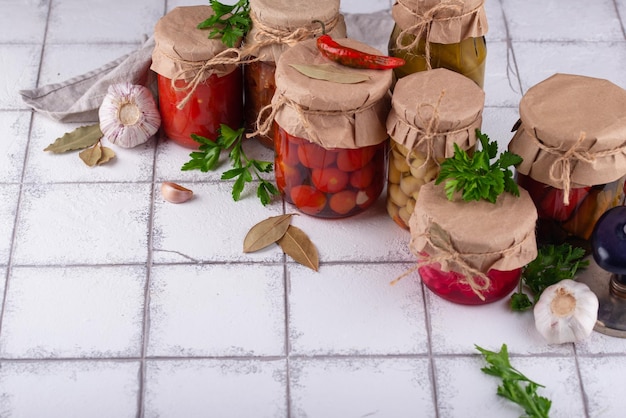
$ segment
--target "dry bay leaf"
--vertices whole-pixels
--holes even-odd
[[[318,271],[319,265],[319,258],[317,250],[315,246],[307,235],[300,229],[292,225],[290,225],[282,238],[278,240],[278,243],[284,252],[299,263],[316,271]]]
[[[329,64],[318,64],[314,65],[296,64],[290,64],[290,66],[297,70],[297,71],[310,78],[328,81],[343,84],[354,84],[366,81],[370,79],[370,77],[363,73],[353,70],[344,70],[339,68],[335,65]]]
[[[286,214],[268,218],[256,224],[250,229],[245,238],[243,248],[245,253],[257,251],[268,246],[282,238],[289,227],[293,214]]]
[[[87,148],[92,146],[98,142],[103,136],[99,124],[93,124],[95,125],[83,126],[65,134],[61,137],[56,139],[55,142],[47,146],[43,151],[50,151],[54,153],[61,153],[69,151]]]
[[[102,146],[101,147],[101,151],[102,151],[100,159],[97,161],[97,165],[101,165],[106,163],[108,162],[116,156],[116,154],[114,150],[108,147]]]
[[[92,167],[96,165],[100,159],[102,155],[102,148],[99,141],[94,146],[84,150],[79,153],[79,156],[87,166]]]

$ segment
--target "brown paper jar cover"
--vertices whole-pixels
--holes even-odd
[[[503,271],[509,271],[522,267],[537,257],[537,249],[535,235],[535,227],[537,219],[537,212],[533,202],[526,190],[520,188],[520,197],[505,192],[499,196],[495,204],[485,201],[464,201],[459,198],[453,201],[448,200],[442,184],[429,183],[423,186],[416,202],[415,209],[409,221],[411,235],[410,250],[419,258],[423,258],[420,254],[424,253],[431,257],[442,256],[440,249],[430,243],[427,236],[432,233],[433,225],[437,225],[448,234],[452,245],[463,261],[473,268],[485,273],[492,269]],[[440,262],[443,271],[460,271],[451,258]]]
[[[346,25],[343,17],[339,12],[340,4],[339,0],[250,0],[250,15],[253,22],[250,30],[245,39],[245,48],[252,50],[251,54],[266,62],[277,62],[283,52],[300,41],[322,35],[322,26],[318,23],[314,23],[313,20],[319,20],[324,22],[328,34],[335,38],[346,38]],[[258,51],[254,46],[258,44]],[[265,42],[269,45],[262,46]]]
[[[574,188],[609,183],[626,175],[626,91],[608,80],[568,74],[556,74],[530,88],[522,98],[519,107],[521,123],[509,144],[509,150],[521,156],[524,160],[516,169],[521,173],[527,175],[538,181],[556,188],[565,189],[563,175],[569,165],[570,188]]]
[[[392,81],[392,70],[373,70],[349,68],[333,62],[321,55],[317,49],[315,40],[306,40],[284,52],[277,64],[276,75],[276,92],[272,100],[272,105],[276,112],[274,121],[290,135],[306,139],[327,149],[340,148],[352,149],[383,143],[388,137],[385,126],[391,104],[389,89]],[[293,68],[290,64],[326,64],[343,71],[353,71],[369,76],[369,80],[356,84],[344,84],[309,78]],[[346,46],[370,53],[381,54],[378,50],[358,41],[346,38],[337,41]]]
[[[196,29],[197,25],[214,14],[210,6],[185,6],[175,8],[160,19],[157,23],[154,30],[155,46],[152,57],[151,69],[162,76],[176,80],[180,79],[188,82],[193,79],[204,63],[228,48],[218,39],[209,39],[209,30]],[[201,70],[203,74],[200,81],[205,79],[214,74],[220,77],[230,73],[236,69],[237,65],[227,64],[217,64]]]
[[[484,0],[463,0],[451,1],[431,0],[397,0],[392,7],[392,16],[397,25],[403,30],[414,28],[413,34],[417,35],[428,29],[428,40],[434,43],[449,44],[458,43],[465,39],[484,36],[488,30],[487,17],[484,8]],[[425,25],[430,27],[425,30]]]
[[[484,91],[468,78],[447,69],[434,69],[429,71],[414,73],[402,78],[397,82],[392,99],[392,107],[386,125],[391,139],[410,150],[428,155],[428,140],[432,139],[432,158],[451,158],[454,154],[454,143],[466,151],[476,144],[476,130],[481,128],[485,96]],[[430,121],[434,122],[429,132]]]

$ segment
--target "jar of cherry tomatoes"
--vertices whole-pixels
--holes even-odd
[[[473,305],[487,304],[504,298],[518,285],[523,267],[537,257],[535,230],[537,212],[532,200],[526,191],[521,188],[519,198],[507,192],[500,195],[494,203],[484,200],[476,201],[448,200],[443,184],[437,185],[432,182],[424,186],[416,202],[416,207],[409,221],[411,236],[410,249],[418,258],[418,271],[424,284],[435,294],[454,303]]]
[[[191,133],[215,140],[221,123],[237,129],[243,122],[243,88],[241,67],[237,65],[238,55],[233,53],[232,64],[224,63],[229,57],[220,57],[218,65],[215,56],[226,51],[227,47],[218,39],[210,39],[208,31],[195,28],[198,24],[212,15],[213,11],[209,6],[176,7],[157,22],[154,33],[155,43],[151,68],[157,73],[159,102],[162,124],[165,136],[179,144],[189,148],[196,148],[200,145],[192,139]]]
[[[245,97],[244,114],[247,131],[255,131],[258,117],[261,110],[270,104],[276,88],[274,78],[276,63],[284,51],[299,42],[322,34],[323,26],[315,20],[323,22],[327,33],[336,38],[344,38],[346,34],[345,22],[339,12],[340,0],[250,0],[250,16],[252,20],[252,27],[245,40],[246,48],[257,60],[244,65],[244,87]],[[259,134],[255,137],[266,147],[273,148],[273,137],[267,134]]]
[[[434,180],[439,174],[441,161],[454,155],[454,144],[466,151],[473,150],[477,140],[475,131],[481,128],[485,94],[482,89],[466,77],[446,69],[435,69],[431,71],[415,73],[401,79],[397,82],[392,99],[392,108],[387,121],[387,131],[391,137],[388,170],[387,195],[387,211],[394,221],[403,228],[408,229],[409,219],[415,207],[415,202],[422,186]]]
[[[476,82],[479,86],[483,87],[487,49],[485,38],[488,28],[487,19],[484,7],[484,0],[461,0],[446,2],[439,0],[397,0],[392,7],[392,14],[395,24],[390,37],[389,46],[389,54],[406,59],[405,65],[394,70],[398,79],[409,74],[434,68],[446,68],[464,75]]]
[[[356,214],[370,207],[377,199],[384,187],[385,175],[385,157],[388,140],[385,124],[391,105],[389,90],[392,80],[392,71],[348,68],[323,57],[318,51],[315,39],[302,42],[283,53],[276,68],[276,92],[273,98],[270,117],[264,121],[261,128],[268,129],[274,121],[275,143],[275,173],[277,186],[286,201],[295,205],[301,212],[318,217],[329,218],[341,218]],[[358,78],[361,82],[345,83],[331,76],[331,80],[318,79],[304,73],[303,65],[307,70],[343,74],[341,78]],[[351,39],[341,39],[344,45],[367,53],[380,54],[376,49]]]
[[[590,237],[596,222],[604,212],[611,208],[624,203],[624,184],[626,172],[626,90],[606,80],[570,74],[556,74],[532,87],[523,97],[519,105],[520,119],[516,127],[516,132],[509,144],[509,150],[521,156],[524,160],[517,168],[517,182],[529,192],[537,207],[539,217],[537,237],[540,243],[558,244],[566,242],[590,251]]]

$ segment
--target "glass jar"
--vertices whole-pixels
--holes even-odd
[[[482,0],[465,0],[453,4],[430,0],[398,0],[391,9],[395,23],[389,42],[389,55],[404,58],[407,64],[394,70],[398,79],[413,73],[434,68],[445,68],[468,77],[481,87],[484,86],[485,65],[487,52],[485,36],[488,26]]]
[[[304,139],[290,135],[277,124],[274,124],[275,152],[275,174],[277,186],[288,202],[295,205],[302,213],[324,218],[340,218],[354,215],[370,207],[377,199],[384,187],[386,142],[357,149],[328,149]]]
[[[624,185],[626,173],[626,135],[619,132],[626,132],[626,91],[607,80],[567,74],[557,74],[530,88],[520,102],[520,119],[515,134],[509,144],[509,150],[521,156],[524,160],[517,167],[517,182],[529,192],[537,208],[539,217],[537,236],[541,244],[560,244],[566,242],[590,251],[590,237],[596,222],[605,211],[624,203]]]
[[[275,83],[274,79],[276,64],[282,52],[303,40],[313,38],[322,34],[323,29],[321,24],[314,22],[316,20],[323,22],[328,33],[335,38],[344,38],[346,34],[345,22],[339,12],[340,0],[320,0],[313,2],[306,0],[250,0],[250,15],[253,22],[251,30],[246,38],[246,48],[251,51],[251,55],[260,60],[246,64],[244,69],[245,119],[246,128],[250,132],[255,132],[257,128],[256,124],[260,110],[271,104],[271,100],[275,91]],[[266,147],[273,148],[273,139],[270,132],[266,134],[257,134],[256,138]]]
[[[482,89],[466,77],[446,69],[435,69],[427,72],[414,73],[398,81],[392,99],[392,109],[387,120],[387,130],[391,138],[391,149],[388,167],[387,202],[387,210],[392,219],[403,228],[408,229],[408,223],[415,206],[415,202],[422,186],[436,179],[440,170],[440,162],[453,156],[455,144],[465,151],[472,151],[477,140],[476,130],[481,128],[485,94]]]
[[[459,198],[450,201],[446,196],[444,184],[436,185],[432,182],[423,186],[416,202],[415,209],[409,221],[411,235],[410,250],[418,258],[418,271],[424,284],[435,294],[454,303],[473,305],[487,304],[504,298],[518,285],[523,267],[537,257],[535,230],[537,212],[532,200],[525,190],[521,188],[519,198],[509,193],[500,194],[495,203],[484,201],[465,201]]]
[[[191,138],[191,133],[211,139],[217,138],[219,126],[225,124],[235,129],[243,124],[243,77],[241,67],[236,63],[211,65],[211,59],[227,48],[219,39],[210,39],[206,30],[196,29],[197,24],[213,14],[210,6],[176,7],[157,22],[154,33],[155,47],[153,52],[151,69],[157,73],[157,82],[163,131],[166,137],[185,147],[197,149],[199,144]]]

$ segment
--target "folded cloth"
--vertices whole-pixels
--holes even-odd
[[[24,102],[35,110],[42,113],[51,118],[63,122],[84,122],[94,123],[99,121],[98,111],[110,85],[123,82],[128,82],[152,87],[155,78],[150,69],[153,48],[155,44],[153,37],[150,37],[136,50],[104,65],[97,69],[69,79],[60,83],[52,84],[29,90],[19,90]]]

